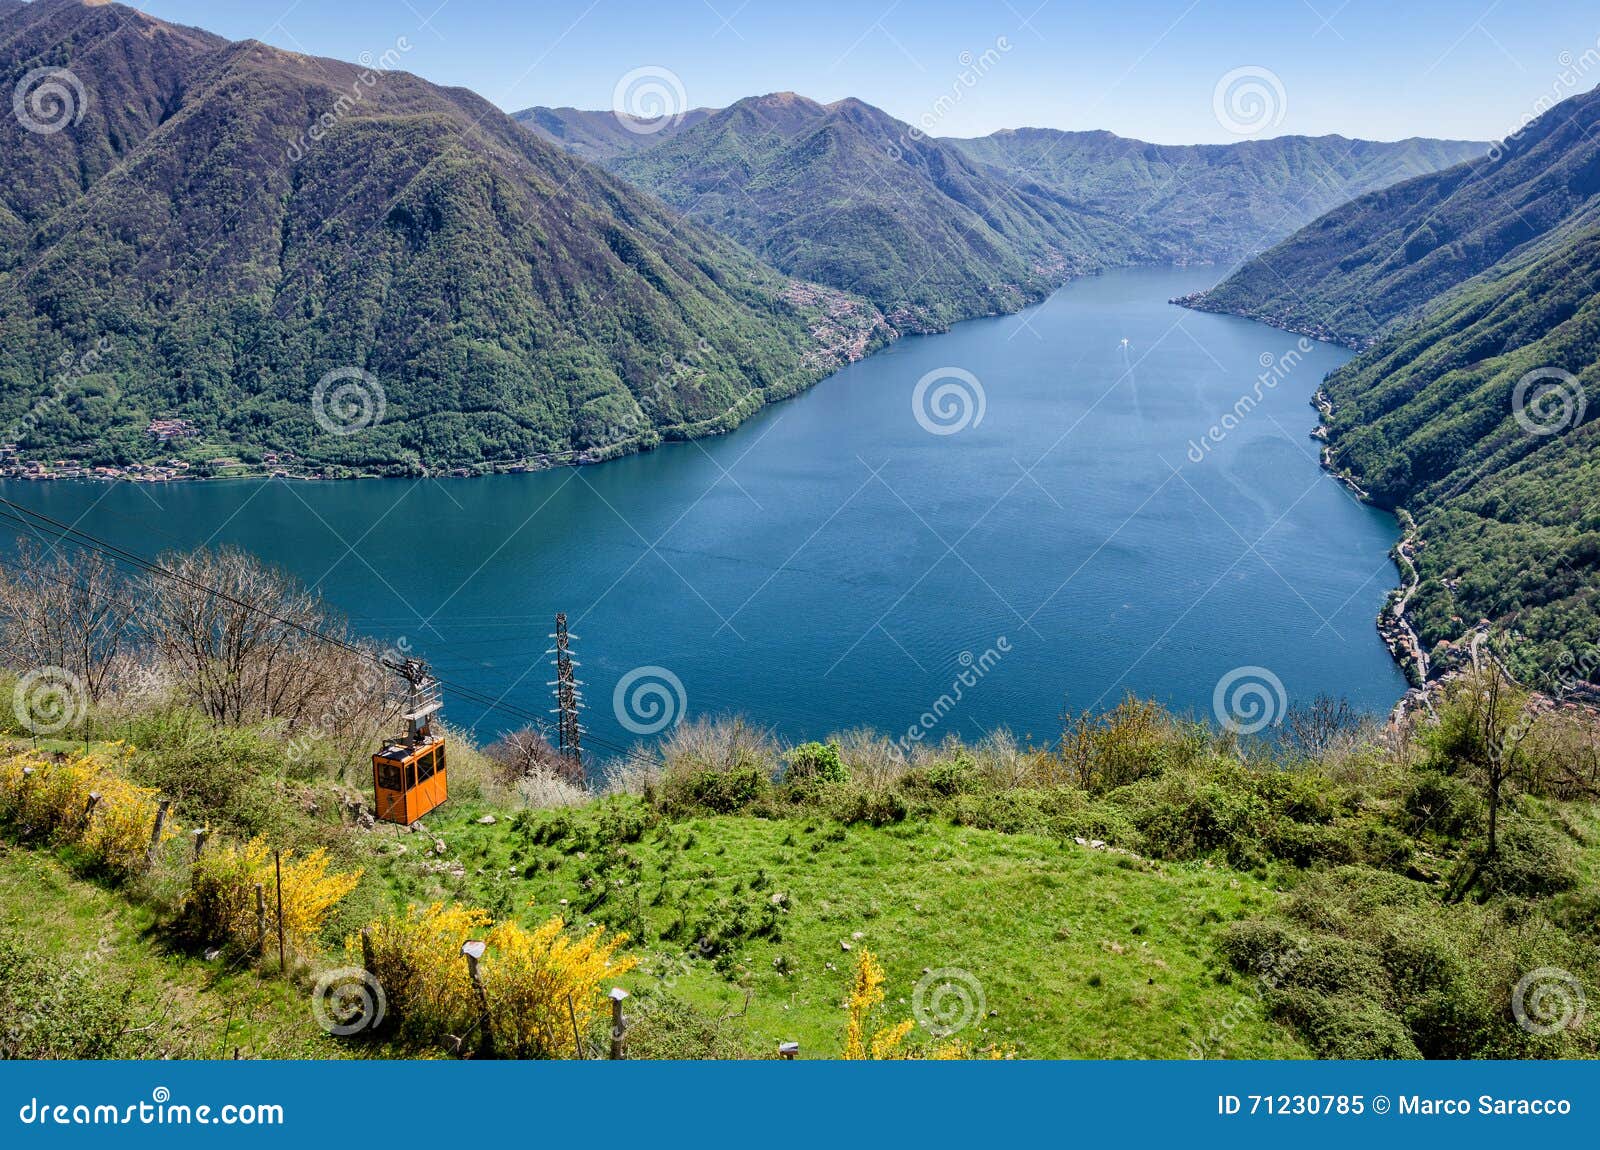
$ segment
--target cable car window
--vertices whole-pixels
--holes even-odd
[[[431,778],[435,771],[435,751],[429,751],[419,758],[417,765],[418,778],[419,782],[424,782]]]
[[[401,770],[397,765],[388,763],[379,763],[378,768],[378,787],[396,791],[402,789],[402,779]]]

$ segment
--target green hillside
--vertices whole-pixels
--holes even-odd
[[[1562,226],[1583,211],[1600,189],[1600,92],[1590,92],[1562,102],[1488,154],[1439,173],[1418,177],[1336,208],[1245,265],[1218,286],[1187,301],[1192,307],[1246,316],[1357,347],[1368,345],[1395,324],[1416,317],[1427,302]]]
[[[788,92],[742,100],[649,149],[619,156],[608,166],[690,216],[728,235],[784,272],[864,295],[904,331],[938,331],[959,319],[1014,310],[1076,274],[1150,255],[1136,237],[1111,220],[1033,182],[1016,182],[979,166],[951,145],[922,136],[881,111],[852,98],[826,106]]]
[[[1123,224],[1154,247],[1158,259],[1179,263],[1232,261],[1269,247],[1329,210],[1359,195],[1481,155],[1487,145],[1463,141],[1414,138],[1390,143],[1343,138],[1290,136],[1220,145],[1162,145],[1124,138],[1105,131],[1077,132],[1022,127],[979,138],[946,140],[969,156],[1010,176],[1035,181]]]
[[[1423,321],[1397,333],[1331,376],[1325,389],[1334,409],[1329,424],[1332,458],[1385,506],[1407,508],[1418,521],[1420,586],[1410,609],[1425,645],[1462,640],[1483,618],[1495,624],[1495,644],[1519,678],[1554,691],[1573,678],[1600,681],[1592,653],[1600,639],[1600,394],[1600,221],[1591,209],[1570,234],[1554,236],[1432,303]],[[1533,381],[1518,403],[1518,383],[1545,368],[1571,373]]]
[[[0,124],[0,189],[12,223],[0,262],[0,411],[26,454],[122,465],[173,452],[145,431],[152,419],[187,420],[198,442],[294,454],[305,464],[399,473],[565,452],[611,453],[672,436],[726,429],[767,400],[790,395],[888,336],[866,304],[794,286],[737,247],[527,132],[479,97],[376,65],[371,69],[185,32],[120,6],[45,0],[0,20],[0,81],[9,87],[44,61],[70,69],[83,88],[84,117],[51,133],[29,132],[13,117]]]

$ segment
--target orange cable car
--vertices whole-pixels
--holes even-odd
[[[407,706],[401,717],[407,722],[406,734],[385,745],[373,758],[375,808],[378,819],[406,825],[413,823],[446,801],[448,796],[445,739],[431,731],[432,716],[441,708],[437,684],[419,661],[409,659],[396,668],[408,680]]]

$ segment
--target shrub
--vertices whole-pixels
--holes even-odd
[[[82,851],[87,861],[120,879],[144,867],[157,810],[157,791],[128,783],[97,755],[57,760],[16,752],[0,760],[0,818],[31,838],[70,844]],[[175,821],[170,819],[163,826],[162,841],[169,840],[179,832]],[[90,794],[101,796],[90,811]]]
[[[487,912],[439,903],[423,909],[409,907],[403,916],[383,919],[368,926],[372,972],[382,986],[403,1034],[440,1043],[451,1035],[473,1035],[479,1028],[479,1008],[461,951],[462,944],[475,937],[486,942],[487,950],[479,965],[496,1054],[519,1058],[553,1058],[572,1054],[572,1021],[585,1033],[604,1004],[604,982],[633,968],[634,959],[614,955],[627,937],[595,928],[579,938],[568,935],[561,918],[552,918],[531,931],[512,920],[493,924]],[[362,961],[361,940],[353,936],[345,945],[351,962]]]
[[[251,729],[219,727],[193,710],[169,709],[142,713],[129,722],[126,733],[139,751],[130,756],[128,770],[135,780],[173,799],[176,812],[191,822],[232,830],[246,837],[278,829],[279,800],[272,781],[283,776],[286,764],[283,747],[270,736]]]
[[[841,757],[839,744],[832,742],[827,743],[809,742],[793,748],[787,757],[788,768],[785,777],[785,782],[796,783],[812,781],[822,784],[841,784],[849,781],[850,772]]]
[[[689,774],[668,774],[661,798],[667,810],[678,812],[698,810],[721,814],[732,813],[748,807],[766,794],[770,785],[766,772],[755,765],[741,765],[728,770],[703,769]]]
[[[1511,895],[1544,896],[1574,888],[1580,880],[1573,851],[1554,831],[1529,819],[1518,819],[1504,823],[1495,857],[1485,861],[1480,872],[1480,881],[1486,891]]]
[[[1483,804],[1476,791],[1464,780],[1435,769],[1418,771],[1402,799],[1403,825],[1408,834],[1420,838],[1426,837],[1445,842],[1453,842],[1474,835],[1482,828]]]
[[[279,894],[273,856],[264,839],[256,838],[241,846],[226,842],[204,852],[194,866],[191,888],[179,915],[185,932],[197,942],[229,941],[242,948],[254,947],[259,939],[255,886],[264,888],[267,935],[277,933]],[[362,872],[328,873],[329,859],[326,850],[318,849],[297,860],[285,851],[281,868],[282,927],[288,943],[299,953],[307,952],[335,906],[355,888]]]
[[[149,1028],[135,1027],[130,1015],[133,987],[107,984],[99,958],[91,953],[75,964],[65,964],[31,953],[19,939],[0,930],[0,1059],[99,1059],[152,1057],[155,1040]]]

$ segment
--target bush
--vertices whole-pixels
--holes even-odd
[[[135,1028],[130,1015],[133,987],[108,985],[101,964],[91,955],[70,966],[29,952],[22,941],[8,932],[0,932],[0,1059],[100,1059],[153,1057],[155,1038],[147,1028]]]
[[[839,745],[832,742],[828,743],[808,742],[794,748],[787,757],[788,768],[785,777],[785,783],[815,782],[826,785],[847,783],[850,777],[849,769],[842,760]]]
[[[255,947],[258,941],[256,886],[261,885],[265,898],[266,931],[269,938],[277,933],[279,894],[273,855],[263,838],[254,839],[242,846],[224,842],[205,851],[194,866],[190,891],[179,914],[183,932],[198,943],[230,942],[243,950]],[[308,953],[333,908],[356,887],[362,872],[328,874],[329,856],[321,848],[297,860],[288,852],[283,853],[281,871],[282,926],[288,943],[298,953]]]
[[[685,774],[669,773],[664,780],[661,797],[664,808],[675,813],[688,813],[696,810],[719,814],[733,813],[746,808],[765,796],[770,789],[770,781],[765,770],[755,765],[740,765],[728,770],[704,769]]]
[[[1497,854],[1484,862],[1479,877],[1483,887],[1487,892],[1536,897],[1548,895],[1571,889],[1577,885],[1579,876],[1572,848],[1553,831],[1529,819],[1516,819],[1504,822],[1500,835]]]
[[[269,736],[251,729],[219,727],[195,711],[168,709],[135,717],[126,727],[130,741],[139,751],[130,757],[128,769],[132,778],[172,799],[177,813],[191,822],[227,829],[247,837],[280,829],[280,801],[273,781],[282,777],[286,766],[283,747]]]
[[[157,809],[157,792],[128,783],[97,755],[56,760],[25,753],[15,753],[0,759],[0,820],[17,829],[26,838],[70,844],[81,851],[86,861],[120,880],[145,867]],[[168,819],[163,827],[162,840],[167,842],[179,832],[175,820]],[[90,811],[90,795],[100,795]]]
[[[1466,781],[1438,770],[1428,769],[1417,773],[1402,799],[1403,827],[1411,836],[1449,843],[1471,837],[1481,830],[1483,819],[1483,804],[1477,793]]]
[[[500,1057],[549,1058],[572,1056],[572,1022],[586,1033],[604,1004],[605,983],[634,967],[635,959],[614,954],[627,937],[595,928],[579,938],[567,935],[562,919],[553,917],[531,931],[510,920],[494,924],[486,912],[438,902],[424,909],[409,907],[404,915],[374,922],[368,929],[372,972],[381,984],[401,1033],[420,1040],[442,1043],[451,1035],[489,1037]],[[477,938],[488,945],[479,967],[491,1025],[491,1036],[482,1036],[479,1026],[479,1007],[461,951],[462,943]],[[345,945],[350,963],[360,964],[363,954],[360,937],[351,937]]]

